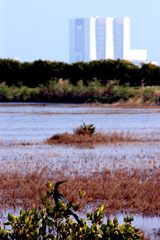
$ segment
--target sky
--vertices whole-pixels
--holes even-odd
[[[69,62],[69,18],[88,18],[93,16],[104,17],[130,17],[130,45],[131,49],[142,49],[147,50],[147,61],[152,62],[156,62],[160,67],[160,0],[80,0],[12,0],[0,0],[0,59],[8,58],[18,60],[21,62],[32,62],[39,59],[53,61]]]

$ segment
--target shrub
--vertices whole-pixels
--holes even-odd
[[[144,91],[144,96],[143,94],[144,101],[146,101],[152,98],[154,93],[154,91],[153,90],[149,88],[145,88]]]
[[[84,124],[74,130],[74,133],[80,135],[90,135],[94,134],[95,130],[94,124],[85,125],[85,123],[82,123]]]
[[[104,239],[108,240],[139,239],[143,239],[143,235],[138,232],[139,230],[132,226],[131,223],[134,219],[133,220],[133,216],[124,218],[124,223],[118,226],[118,221],[116,217],[114,220],[107,219],[107,223],[103,223],[104,210],[104,206],[100,205],[95,212],[86,214],[87,218],[90,223],[91,224],[87,225],[87,221],[83,219],[79,219],[81,224],[75,222],[71,219],[69,215],[71,206],[75,210],[80,209],[81,205],[73,205],[72,202],[66,205],[59,201],[56,205],[53,205],[54,188],[52,188],[52,183],[48,181],[47,186],[48,188],[41,201],[45,204],[45,208],[38,212],[34,205],[32,210],[26,212],[21,210],[20,212],[20,216],[13,216],[10,214],[8,214],[8,221],[4,224],[10,226],[10,230],[0,229],[0,240],[19,239],[27,239],[25,240],[34,239],[88,239]],[[82,198],[85,194],[84,195],[80,189],[79,194]]]
[[[6,84],[6,82],[2,82],[1,84],[0,82],[0,101],[3,101],[12,100],[13,96],[12,95],[11,90]]]

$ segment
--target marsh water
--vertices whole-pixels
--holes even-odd
[[[139,134],[150,133],[154,135],[160,130],[160,110],[154,109],[118,109],[101,107],[92,107],[91,105],[71,104],[41,104],[37,105],[31,104],[30,105],[24,104],[19,105],[17,104],[9,105],[11,104],[0,104],[0,139],[10,141],[14,140],[19,141],[42,141],[50,137],[54,134],[67,132],[72,133],[74,128],[79,126],[84,123],[87,124],[93,123],[95,126],[97,131],[109,132],[110,131],[133,131]]]
[[[74,175],[75,172],[82,176],[90,175],[96,171],[100,171],[105,168],[126,167],[131,168],[135,167],[152,168],[160,165],[160,142],[152,141],[155,139],[160,139],[160,109],[123,109],[107,107],[105,105],[97,106],[78,104],[31,104],[18,103],[20,104],[1,103],[0,108],[0,170],[6,169],[15,170],[19,164],[24,173],[38,169],[49,165],[56,169],[64,168],[64,175],[70,174]],[[44,145],[43,141],[55,134],[64,132],[73,133],[73,129],[83,124],[88,124],[93,123],[97,131],[105,132],[109,134],[115,131],[120,131],[133,133],[139,136],[143,139],[150,139],[150,141],[144,142],[108,144],[102,146],[98,145],[91,148],[82,148],[71,146]],[[152,217],[144,217],[137,215],[134,222],[135,226],[145,229],[159,228],[160,224],[160,220],[157,216]],[[67,161],[73,169],[70,173],[65,172]],[[33,143],[31,146],[15,145],[20,142]],[[122,215],[118,215],[120,222],[123,221]]]

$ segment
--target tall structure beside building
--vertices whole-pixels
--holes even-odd
[[[141,62],[145,62],[147,59],[147,50],[130,50],[130,18],[104,18],[92,17],[89,18],[70,19],[69,26],[69,40],[70,44],[69,49],[69,63],[81,61],[88,62],[93,60],[108,59],[118,59],[118,58],[131,61],[135,63]]]

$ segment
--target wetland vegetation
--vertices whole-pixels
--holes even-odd
[[[148,169],[144,168],[136,168],[130,169],[126,168],[120,169],[115,168],[111,169],[104,168],[101,172],[95,172],[86,177],[82,177],[74,171],[74,176],[65,176],[62,170],[56,171],[46,167],[40,170],[37,168],[34,172],[24,174],[20,174],[21,170],[19,168],[19,172],[15,171],[10,172],[6,171],[1,172],[0,178],[1,182],[0,186],[1,188],[1,207],[5,208],[10,207],[20,207],[28,210],[35,204],[36,207],[43,207],[41,199],[46,190],[45,184],[48,180],[55,184],[59,178],[59,180],[68,180],[65,186],[61,185],[60,190],[67,199],[75,204],[82,203],[82,210],[84,211],[88,208],[94,209],[99,206],[99,203],[104,204],[107,216],[110,214],[115,214],[119,212],[136,213],[141,213],[145,215],[160,215],[160,191],[159,187],[160,181],[160,169],[154,162],[149,165],[154,166]],[[79,189],[87,193],[83,199],[79,199]],[[67,164],[65,170],[68,174],[72,172],[71,166]],[[87,198],[92,198],[92,202],[87,202]]]
[[[148,64],[142,63],[140,68],[130,62],[118,59],[119,60],[107,60],[93,61],[88,63],[80,62],[72,64],[68,64],[59,62],[52,62],[39,60],[32,63],[23,62],[23,63],[9,59],[0,59],[0,70],[1,74],[0,79],[0,101],[3,102],[7,101],[22,102],[45,102],[78,103],[117,103],[130,106],[148,105],[160,106],[160,67],[153,64]]]
[[[106,224],[102,224],[103,216],[108,217],[112,214],[122,213],[126,216],[132,213],[144,216],[160,216],[160,156],[159,147],[160,135],[155,126],[150,125],[153,130],[142,135],[131,128],[131,131],[118,131],[97,132],[93,124],[84,124],[74,129],[73,133],[64,132],[52,134],[52,127],[59,129],[66,121],[65,116],[70,115],[67,122],[69,125],[74,113],[77,120],[85,119],[84,115],[92,114],[90,120],[96,119],[99,125],[107,123],[108,116],[104,118],[104,114],[110,114],[101,109],[102,114],[99,118],[93,118],[93,114],[99,114],[98,110],[92,112],[81,110],[83,112],[53,112],[52,109],[42,111],[33,109],[24,111],[15,110],[11,107],[8,119],[4,117],[8,114],[6,108],[1,115],[6,119],[3,128],[4,139],[0,141],[1,158],[0,165],[0,191],[1,223],[7,220],[3,212],[13,208],[17,214],[17,209],[24,209],[18,217],[8,216],[8,225],[12,228],[12,232],[0,230],[1,239],[35,239],[46,238],[47,231],[51,228],[49,239],[56,235],[57,239],[118,239],[145,239],[144,235],[139,235],[142,230],[138,231],[131,224],[133,218],[126,218],[124,223],[120,226],[116,219],[107,221]],[[160,104],[160,67],[150,64],[143,64],[139,67],[125,61],[117,60],[94,61],[89,63],[78,63],[70,65],[66,64],[39,60],[32,63],[21,63],[17,61],[0,59],[0,102],[34,102],[83,103],[92,103],[96,104],[103,103],[111,104],[116,107],[136,107],[140,108],[149,107],[158,108]],[[64,185],[60,186],[60,191],[65,197],[79,208],[82,203],[79,213],[84,215],[88,210],[93,213],[86,216],[93,223],[89,226],[83,221],[83,230],[75,223],[69,219],[68,208],[61,204],[55,206],[52,199],[54,190],[50,182],[54,184],[59,180],[69,180]],[[45,125],[38,127],[38,131],[49,130],[50,137],[46,140],[38,142],[39,135],[34,139],[38,141],[27,141],[24,134],[36,135],[38,121]],[[137,123],[139,119],[148,123],[148,117],[153,113],[147,112],[147,116],[135,119],[136,114],[130,111]],[[17,125],[9,127],[9,123],[13,121],[13,115],[16,116]],[[32,115],[32,132],[29,133],[28,122]],[[157,124],[158,109],[153,111],[155,121]],[[83,198],[78,195],[80,188],[85,194]],[[25,126],[20,138],[14,136],[20,134],[19,130]],[[156,229],[155,239],[158,239],[160,230]],[[117,124],[126,122],[124,117]],[[6,123],[9,130],[6,138]],[[139,130],[145,130],[143,123]],[[82,114],[82,118],[77,118],[77,114]],[[49,120],[51,125],[45,128]],[[43,195],[46,201],[41,202]],[[11,132],[12,139],[8,140]],[[136,112],[141,116],[141,111]],[[23,118],[24,124],[20,124]],[[47,117],[41,119],[42,115]],[[133,119],[131,115],[128,120]],[[55,122],[58,121],[57,128]],[[104,209],[100,204],[104,204]],[[40,117],[35,118],[36,114]],[[62,221],[65,217],[66,221]]]
[[[20,82],[20,86],[11,85],[13,86],[8,87],[4,81],[0,85],[0,102],[24,102],[40,102],[79,103],[110,103],[117,103],[122,106],[132,107],[145,105],[146,106],[160,106],[160,86],[131,87],[127,84],[121,86],[118,80],[114,80],[109,82],[104,86],[96,79],[88,83],[88,85],[84,85],[83,81],[79,80],[75,86],[67,80],[56,79],[50,81],[45,85],[42,84],[34,88],[31,88],[27,86],[23,86]]]
[[[84,147],[91,147],[97,144],[106,144],[120,142],[126,143],[127,142],[138,142],[155,141],[160,142],[160,139],[159,134],[155,134],[149,133],[151,134],[146,133],[143,137],[138,136],[137,133],[126,132],[120,131],[115,132],[111,133],[105,133],[101,132],[90,135],[91,134],[82,134],[78,135],[77,133],[72,134],[68,133],[56,134],[49,138],[44,142],[47,144],[63,144],[80,145]],[[26,144],[24,143],[23,143],[24,145]],[[30,143],[25,143],[28,144]]]
[[[113,220],[107,219],[107,224],[103,223],[104,213],[104,206],[100,204],[100,206],[92,213],[87,213],[86,215],[89,222],[90,220],[90,226],[88,225],[86,220],[82,218],[80,220],[76,214],[77,223],[70,219],[70,215],[71,211],[74,212],[81,208],[81,204],[73,205],[72,202],[68,202],[66,206],[63,202],[59,202],[54,205],[53,202],[55,190],[52,186],[52,184],[50,181],[46,184],[47,190],[42,198],[42,203],[45,208],[39,208],[38,211],[34,204],[32,209],[26,212],[21,210],[19,216],[13,216],[12,214],[8,214],[8,222],[4,223],[4,226],[10,226],[10,228],[6,230],[0,228],[0,237],[2,240],[19,239],[49,239],[105,239],[112,240],[121,239],[141,239],[145,239],[144,234],[140,232],[138,228],[132,226],[133,216],[124,218],[124,223],[119,226],[117,218]],[[79,195],[82,199],[86,194],[79,190]],[[92,199],[90,196],[87,200],[89,203]]]
[[[45,141],[45,143],[50,144],[67,144],[80,145],[84,147],[91,147],[95,145],[96,144],[104,144],[120,142],[137,142],[139,141],[141,142],[152,141],[150,140],[160,142],[160,139],[159,134],[152,133],[143,135],[143,137],[138,136],[136,133],[127,132],[119,131],[115,131],[111,133],[95,132],[96,130],[94,124],[92,124],[86,125],[84,122],[83,125],[72,130],[75,133],[71,134],[67,133],[57,134],[54,135]]]
[[[140,213],[146,216],[159,216],[160,212],[160,191],[159,187],[160,181],[160,169],[154,161],[151,163],[149,168],[138,168],[139,163],[137,163],[137,168],[126,168],[128,167],[119,168],[113,167],[112,169],[106,168],[103,169],[99,172],[89,173],[89,176],[79,176],[79,170],[73,172],[72,164],[68,164],[68,159],[59,170],[54,170],[54,166],[44,167],[39,168],[41,164],[37,162],[37,166],[35,170],[30,172],[25,173],[22,167],[18,163],[7,170],[1,171],[0,177],[1,199],[1,209],[9,208],[13,207],[15,209],[25,209],[28,213],[24,211],[20,213],[20,218],[9,215],[9,223],[12,227],[13,236],[26,236],[28,231],[33,233],[32,238],[23,238],[26,239],[38,239],[33,234],[43,234],[42,228],[38,233],[39,225],[35,225],[42,219],[48,224],[44,225],[48,227],[50,217],[57,219],[60,224],[65,214],[65,218],[68,219],[68,217],[65,213],[64,206],[60,206],[56,207],[52,205],[47,205],[47,217],[43,218],[45,210],[45,206],[42,202],[41,199],[47,190],[46,185],[48,180],[54,184],[59,180],[69,180],[65,185],[60,186],[60,191],[67,199],[75,204],[82,204],[81,212],[83,213],[88,212],[88,208],[91,212],[98,211],[100,215],[93,215],[93,218],[87,218],[93,221],[92,227],[97,229],[97,235],[102,225],[103,216],[105,213],[107,217],[111,214],[115,215],[116,213],[125,212],[125,215],[132,213]],[[67,226],[74,232],[76,227],[76,232],[81,233],[82,229],[69,221],[63,222],[59,231],[63,229],[65,230]],[[108,234],[119,229],[118,224],[116,219],[114,220],[117,224],[114,226],[112,225],[113,221],[109,224],[110,219],[108,219],[108,230]],[[86,193],[83,198],[79,198],[79,189]],[[103,204],[105,212],[98,209],[99,203]],[[115,237],[109,235],[101,239],[118,239]],[[135,238],[133,234],[129,239],[145,239],[142,235],[137,238]],[[123,233],[127,233],[126,225],[124,222]],[[57,228],[56,222],[53,222],[52,229],[56,226]],[[92,158],[88,157],[85,161],[92,161]],[[87,227],[84,223],[84,230]],[[132,221],[128,219],[130,225]],[[113,165],[117,165],[113,161]],[[41,217],[37,217],[39,213]],[[134,230],[131,226],[130,230]],[[101,235],[104,231],[100,231]],[[8,238],[0,238],[4,240]],[[61,216],[58,214],[62,212]],[[90,232],[88,228],[88,235]],[[88,239],[93,239],[93,235],[92,237]],[[85,163],[83,167],[85,169]],[[50,193],[53,193],[53,189]],[[64,234],[63,230],[61,234]],[[136,230],[134,233],[138,233]],[[19,235],[23,233],[25,235]],[[0,233],[5,233],[0,231]]]
[[[8,145],[1,143],[1,149],[6,149],[14,147],[22,147],[23,154],[19,153],[21,157],[13,162],[6,169],[1,162],[0,184],[1,194],[1,209],[23,209],[26,211],[21,211],[20,216],[16,217],[10,213],[8,216],[8,225],[12,226],[12,231],[8,232],[0,231],[1,239],[7,239],[6,236],[14,236],[16,240],[20,236],[30,236],[29,233],[32,232],[32,236],[25,239],[36,239],[41,236],[45,237],[44,225],[48,230],[50,217],[56,217],[61,227],[58,230],[61,237],[65,239],[66,229],[72,229],[73,236],[72,240],[77,238],[73,235],[78,233],[78,239],[86,239],[91,234],[93,229],[97,229],[95,234],[102,234],[102,239],[117,239],[117,230],[119,235],[123,240],[124,234],[132,239],[146,239],[144,233],[139,235],[142,231],[138,231],[132,225],[133,218],[127,218],[123,225],[123,232],[120,231],[120,226],[115,218],[112,222],[109,218],[105,226],[102,223],[104,216],[108,217],[117,213],[125,213],[126,216],[132,213],[137,214],[141,214],[144,216],[160,216],[160,191],[159,187],[160,181],[160,169],[158,159],[148,156],[148,165],[144,164],[143,159],[147,157],[142,153],[142,156],[137,155],[136,165],[129,165],[136,160],[132,160],[127,167],[127,160],[125,154],[123,157],[125,161],[123,165],[117,166],[117,159],[112,156],[110,160],[108,154],[105,160],[111,162],[112,167],[100,166],[104,160],[98,160],[96,155],[87,154],[82,157],[83,161],[81,168],[79,165],[79,160],[74,155],[74,161],[75,165],[73,168],[73,162],[69,160],[69,155],[58,159],[61,164],[58,169],[58,163],[50,162],[46,162],[46,166],[43,167],[46,160],[42,157],[38,157],[33,170],[33,163],[36,156],[32,149],[28,150],[30,146],[20,143]],[[75,204],[82,204],[81,213],[93,212],[93,215],[86,215],[92,222],[91,228],[84,222],[83,228],[74,223],[70,220],[62,221],[64,218],[68,219],[67,210],[63,205],[53,206],[53,201],[48,205],[44,205],[41,200],[47,189],[46,183],[49,181],[54,184],[59,180],[65,180],[69,180],[64,185],[60,186],[60,191],[67,199]],[[94,137],[96,129],[93,124],[84,124],[74,129],[74,135],[78,137]],[[111,138],[109,143],[113,145],[125,143],[122,140],[126,139],[126,148],[129,143],[132,144],[134,133],[125,137],[124,133],[118,136],[114,134]],[[50,226],[52,234],[50,237],[57,233],[57,226],[54,220]],[[79,198],[79,189],[86,193],[83,198]],[[149,144],[154,144],[153,139],[148,140],[143,142]],[[100,203],[104,205],[104,209],[99,208]],[[51,153],[47,150],[47,159]],[[88,146],[88,139],[83,147]],[[46,193],[49,194],[53,193],[54,189]],[[44,220],[44,212],[47,211],[47,214]],[[156,232],[156,239],[157,239],[159,228]],[[142,142],[142,138],[135,141]],[[40,219],[44,221],[40,226]],[[31,147],[37,144],[32,142]],[[30,168],[27,162],[31,162]],[[61,217],[58,212],[62,212]],[[100,235],[95,238],[100,239]],[[85,169],[86,173],[82,174]],[[88,229],[86,234],[85,229]],[[128,231],[127,225],[130,230]]]

